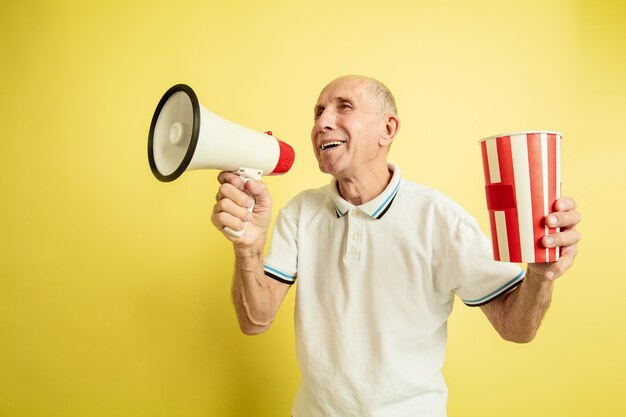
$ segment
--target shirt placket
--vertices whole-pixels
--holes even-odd
[[[348,213],[348,232],[346,244],[346,249],[344,258],[347,259],[358,260],[361,252],[363,239],[362,232],[362,228],[363,214],[356,208],[351,208]]]

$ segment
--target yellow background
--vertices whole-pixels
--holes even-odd
[[[250,338],[239,334],[230,301],[231,246],[210,225],[209,214],[216,190],[215,171],[192,171],[170,185],[158,182],[148,169],[146,148],[149,123],[158,100],[168,87],[181,81],[193,86],[205,108],[256,130],[270,130],[296,148],[296,163],[289,175],[267,179],[278,208],[299,190],[328,182],[318,171],[309,144],[312,108],[320,89],[335,76],[354,72],[382,79],[396,95],[403,125],[389,158],[401,166],[405,178],[436,187],[458,200],[488,231],[478,139],[491,134],[522,129],[550,129],[563,131],[563,192],[576,198],[583,216],[581,251],[574,268],[556,284],[552,306],[536,340],[528,346],[502,342],[479,311],[456,303],[449,327],[450,338],[445,373],[450,389],[449,416],[563,416],[624,415],[625,331],[623,252],[626,163],[626,7],[624,1],[327,1],[58,1],[4,0],[0,5],[0,196],[0,416],[288,416],[299,377],[293,349],[292,290],[270,333]]]

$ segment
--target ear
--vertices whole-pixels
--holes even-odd
[[[400,120],[397,116],[392,114],[388,114],[385,119],[385,123],[383,135],[381,135],[379,141],[379,145],[384,146],[390,146],[394,138],[398,132],[400,127]]]

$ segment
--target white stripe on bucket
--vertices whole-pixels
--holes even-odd
[[[519,221],[520,245],[522,258],[531,263],[535,261],[534,238],[532,216],[532,205],[530,185],[530,176],[526,135],[511,137],[511,145],[515,182],[518,219]]]
[[[543,133],[540,135],[541,145],[542,169],[543,195],[544,207],[544,218],[548,215],[549,211],[549,187],[548,154],[548,142],[547,133]],[[545,247],[546,258],[546,262],[550,262],[549,255],[549,249]],[[549,232],[549,227],[544,222],[545,226],[545,234],[547,235]]]
[[[556,136],[556,195],[556,199],[560,198],[561,194],[561,136],[560,134]],[[556,247],[556,259],[558,260],[560,257],[560,247]],[[556,232],[560,232],[560,228],[556,228]]]

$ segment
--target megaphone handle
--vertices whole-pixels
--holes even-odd
[[[261,170],[245,168],[241,168],[233,172],[240,176],[245,182],[247,182],[252,179],[256,180],[260,180],[263,172]],[[239,238],[243,236],[247,227],[247,222],[246,222],[243,229],[239,231],[226,227],[224,229],[225,232],[234,237]],[[249,212],[252,213],[255,204],[254,197],[253,199],[253,203],[248,209]],[[248,195],[252,196],[249,192]]]

